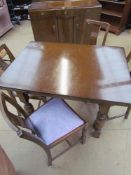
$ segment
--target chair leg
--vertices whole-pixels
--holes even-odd
[[[87,125],[85,125],[82,130],[82,133],[81,142],[83,145],[86,141],[86,137]]]
[[[52,159],[53,161],[50,149],[46,147],[46,148],[42,146],[42,148],[43,148],[47,155],[48,162],[48,166],[51,166],[52,164]]]
[[[49,150],[47,151],[46,151],[48,159],[48,166],[52,166],[52,158],[51,151]]]
[[[48,166],[52,166],[52,160],[48,158]]]
[[[123,118],[128,119],[129,114],[131,109],[129,106],[126,111],[125,116],[125,117]]]

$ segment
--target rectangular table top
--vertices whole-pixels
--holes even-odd
[[[125,53],[123,48],[119,47],[115,47],[83,45],[73,44],[51,43],[34,42],[30,42],[27,46],[14,61],[9,67],[2,75],[0,79],[0,87],[6,89],[23,90],[21,91],[29,92],[40,93],[40,95],[56,95],[67,98],[71,98],[81,100],[91,100],[92,102],[103,103],[120,104],[124,105],[131,104],[131,81],[125,57]]]

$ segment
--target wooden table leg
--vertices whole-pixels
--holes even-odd
[[[125,119],[128,119],[129,114],[131,110],[131,107],[128,107],[126,112],[125,115]]]
[[[30,103],[29,102],[29,96],[25,93],[17,92],[17,94],[21,102],[24,103],[24,108],[28,115],[32,114],[34,112],[34,108],[32,104]]]
[[[93,125],[94,130],[95,130],[92,134],[93,137],[98,138],[100,137],[101,131],[104,126],[105,122],[106,122],[108,113],[110,106],[111,105],[105,104],[100,104],[99,106],[99,110],[97,116],[97,117]]]

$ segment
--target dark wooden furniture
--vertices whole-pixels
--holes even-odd
[[[110,31],[116,34],[120,34],[126,27],[126,26],[128,19],[131,8],[131,1],[129,0],[118,1],[112,0],[100,0],[98,1],[102,4],[102,8],[101,19],[103,21],[105,21],[111,24]]]
[[[131,81],[128,68],[124,49],[120,47],[101,47],[89,45],[70,44],[56,43],[31,42],[13,62],[8,68],[2,75],[0,79],[0,87],[4,89],[17,91],[22,92],[28,95],[29,93],[42,95],[53,96],[59,96],[60,98],[64,98],[85,101],[89,100],[93,103],[99,104],[99,111],[94,126],[95,130],[94,135],[99,138],[101,129],[107,119],[108,111],[111,105],[131,106]],[[28,104],[28,98],[27,101]]]
[[[32,3],[29,9],[29,13],[30,15],[31,21],[34,37],[36,41],[44,41],[55,42],[74,43],[80,43],[80,39],[82,34],[82,29],[84,22],[85,19],[88,18],[96,20],[100,20],[101,7],[100,3],[95,0],[82,0],[80,1],[50,1],[36,2]]]
[[[80,139],[83,144],[85,142],[86,136],[87,123],[82,119],[69,107],[65,101],[57,98],[52,99],[42,106],[29,116],[27,114],[15,100],[3,93],[1,95],[1,109],[4,117],[7,122],[12,129],[16,132],[19,137],[29,140],[37,144],[42,147],[45,151],[48,157],[48,165],[52,165],[52,160],[53,160],[64,152],[66,151],[74,145],[69,140],[69,138],[75,134],[81,133],[79,138],[75,144],[76,144]],[[52,157],[51,150],[54,146],[58,144],[63,141],[66,141],[68,145],[68,148],[54,157]],[[22,115],[18,116],[9,109],[10,107],[7,103],[7,102],[17,110]]]
[[[94,20],[86,19],[84,23],[83,29],[81,37],[81,43],[84,43],[82,44],[86,43],[92,45],[96,44],[97,42],[98,35],[102,28],[103,30],[104,28],[105,32],[103,32],[103,36],[102,41],[100,45],[104,46],[106,42],[107,36],[110,28],[110,24],[108,23]]]
[[[8,9],[6,2],[6,0],[0,0],[0,36],[2,36],[4,34],[13,27],[12,23],[11,22],[9,14]]]

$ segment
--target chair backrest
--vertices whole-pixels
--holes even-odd
[[[11,51],[10,50],[6,45],[7,44],[2,44],[0,47],[0,58],[1,58],[5,61],[13,62],[13,61],[15,58]],[[7,58],[8,55],[8,60]]]
[[[27,124],[26,126],[26,119],[28,116],[22,107],[12,98],[5,94],[6,93],[1,92],[0,97],[1,97],[0,99],[1,109],[3,116],[5,120],[12,129],[18,133],[21,129],[21,131],[25,129],[26,127],[26,129],[30,129],[31,131],[31,128],[28,128]],[[20,115],[17,115],[16,111],[19,111]]]
[[[110,24],[106,22],[99,21],[88,19],[86,19],[84,23],[83,30],[82,34],[81,43],[93,45],[96,45],[96,40],[97,42],[98,35],[101,29],[102,29],[104,33],[102,43],[101,45],[104,46],[106,41],[110,26]]]
[[[0,75],[6,70],[11,62],[13,62],[13,61],[15,58],[9,49],[5,44],[2,44],[0,47]]]

